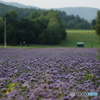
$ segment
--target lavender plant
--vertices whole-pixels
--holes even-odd
[[[87,48],[53,48],[25,49],[4,49],[0,48],[0,100],[84,100],[100,100],[99,96],[94,97],[86,96],[87,97],[80,96],[74,95],[76,96],[71,96],[70,93],[73,92],[96,92],[100,93],[100,62],[97,58],[96,60],[97,50],[94,48],[91,49]]]

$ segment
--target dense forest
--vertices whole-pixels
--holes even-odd
[[[47,44],[51,45],[53,44],[57,44],[62,40],[66,39],[67,34],[66,33],[65,29],[91,29],[91,24],[86,21],[86,20],[81,18],[78,16],[68,15],[64,12],[51,10],[44,10],[32,8],[31,9],[27,8],[19,8],[2,4],[0,2],[0,44],[3,44],[4,38],[4,25],[5,19],[6,17],[7,33],[7,43],[11,45],[16,45],[24,43],[29,44]]]
[[[62,40],[66,38],[66,34],[65,29],[64,29],[59,17],[58,13],[57,12],[52,10],[48,11],[41,11],[41,13],[40,13],[37,11],[33,11],[29,16],[22,18],[19,20],[18,20],[16,12],[12,9],[8,11],[3,17],[3,18],[1,16],[0,21],[1,25],[0,30],[0,43],[3,43],[3,37],[4,23],[5,19],[4,18],[6,18],[7,32],[7,43],[11,45],[19,44],[23,43],[30,44],[56,44],[60,42]],[[4,21],[2,20],[4,19]]]
[[[91,23],[90,23],[86,20],[82,18],[81,19],[78,15],[76,16],[72,15],[68,15],[63,11],[57,11],[60,17],[62,22],[65,29],[91,29],[92,27]]]
[[[58,13],[61,19],[63,25],[65,29],[91,29],[91,25],[92,27],[91,23],[90,23],[86,20],[82,18],[81,18],[77,15],[78,16],[71,15],[67,15],[64,11],[60,11],[56,10]],[[19,19],[25,17],[29,16],[33,11],[38,11],[36,12],[40,13],[44,10],[40,9],[36,8],[38,9],[35,8],[20,8],[12,6],[10,6],[0,3],[0,17],[4,16],[10,9],[13,9],[16,13],[18,16],[17,18]]]

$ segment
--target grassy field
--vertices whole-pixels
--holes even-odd
[[[79,42],[84,42],[84,47],[89,47],[87,48],[94,47],[98,47],[96,48],[100,47],[98,36],[96,35],[95,30],[67,30],[67,39],[65,41],[61,42],[60,46],[61,45],[62,46],[73,47],[77,47],[76,43]]]
[[[7,48],[52,48],[63,47],[60,45],[28,45],[22,46],[18,45],[20,46],[7,46]],[[4,48],[4,46],[2,45],[0,45],[0,48]]]
[[[77,47],[77,42],[84,42],[84,47],[89,48],[93,47],[92,48],[96,47],[96,48],[100,47],[98,36],[96,35],[95,30],[67,30],[67,39],[63,41],[58,45],[38,45],[24,46],[8,46],[6,47],[13,48],[46,48],[53,47],[51,48],[58,47]],[[0,46],[0,47],[4,47],[2,46]]]

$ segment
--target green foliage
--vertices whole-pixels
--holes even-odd
[[[0,16],[0,43],[4,43],[3,42],[4,33],[3,35],[4,32],[4,22],[2,18]]]
[[[10,91],[14,90],[15,86],[19,85],[17,84],[19,83],[12,83],[7,85],[7,88],[6,92],[10,92]]]
[[[42,32],[44,33],[40,34],[39,38],[41,41],[40,40],[41,44],[50,44],[48,45],[53,44],[57,44],[61,41],[59,40],[65,39],[66,35],[66,32],[64,30],[59,17],[57,13],[52,10],[51,9],[50,13],[47,14],[46,18],[48,18],[47,21],[48,19],[47,28]]]
[[[100,11],[97,12],[97,13],[96,26],[96,32],[99,37],[99,45],[100,43]]]
[[[64,12],[58,11],[60,17],[63,24],[64,28],[69,29],[91,29],[92,28],[92,24],[88,22],[88,21],[84,19],[79,17],[78,15],[76,16],[72,15],[68,15]]]
[[[2,17],[0,17],[0,28],[3,28],[4,24]]]
[[[100,35],[100,24],[96,24],[96,31],[97,35]]]
[[[16,12],[14,10],[10,9],[3,17],[5,18],[6,16],[7,24],[6,22],[7,28],[7,43],[11,45],[16,45],[25,43],[28,44],[47,44],[51,45],[53,44],[57,44],[62,40],[66,38],[66,33],[59,16],[57,12],[52,10],[46,11],[41,11],[41,13],[37,12],[39,11],[34,11],[27,17],[21,18],[23,19],[18,20]]]
[[[84,79],[85,81],[92,80],[94,85],[95,85],[99,86],[99,82],[98,81],[96,81],[100,79],[96,77],[92,74],[89,74],[85,76]]]
[[[89,74],[85,76],[84,79],[86,81],[94,78],[94,75],[93,74]]]
[[[2,17],[6,14],[7,14],[9,10],[13,9],[16,13],[18,15],[18,19],[22,19],[21,18],[29,16],[31,13],[31,12],[36,11],[40,12],[40,9],[36,10],[38,9],[33,8],[29,9],[30,8],[20,8],[8,5],[7,5],[0,3],[0,17]]]
[[[96,19],[93,19],[92,22],[92,28],[95,29],[96,25]]]
[[[90,24],[86,21],[85,20],[80,18],[79,16],[68,15],[67,16],[65,12],[50,10],[46,10],[32,9],[24,8],[26,9],[14,7],[5,5],[4,4],[0,4],[0,7],[1,11],[4,11],[4,14],[3,12],[1,13],[0,11],[0,16],[2,16],[2,18],[1,19],[5,17],[6,17],[7,23],[7,44],[10,45],[16,45],[23,44],[24,41],[27,44],[37,44],[54,45],[60,43],[61,41],[66,39],[67,35],[65,29],[65,28],[69,28],[72,29],[72,28],[79,29],[88,29],[90,28]],[[0,22],[0,44],[3,44],[4,32],[4,27],[1,27],[2,25],[2,20],[0,20],[1,24]],[[5,11],[4,9],[5,7]]]
[[[37,17],[39,17],[39,13],[36,11],[34,11],[30,14],[30,18],[33,19]]]
[[[68,15],[64,12],[60,11],[55,11],[58,12],[59,16],[60,16],[61,20],[62,23],[64,28],[67,29],[91,29],[92,27],[90,23],[84,19],[79,17],[80,16]],[[32,8],[31,9],[27,8],[19,8],[15,7],[2,4],[0,4],[0,15],[1,17],[5,15],[5,13],[6,15],[8,11],[12,9],[15,11],[18,16],[17,19],[22,19],[20,18],[28,17],[30,14],[30,18],[34,18],[33,19],[40,16],[41,14],[45,17],[46,14],[47,16],[48,11],[38,9]],[[52,12],[54,10],[51,10],[51,13],[50,11],[47,17],[50,18],[55,14]],[[73,21],[72,22],[72,23],[69,22]]]

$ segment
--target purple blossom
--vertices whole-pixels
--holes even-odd
[[[21,100],[36,100],[40,99],[41,100],[70,100],[74,99],[78,100],[83,98],[81,97],[76,96],[71,98],[70,93],[71,91],[78,92],[83,92],[81,91],[88,92],[100,92],[100,85],[99,87],[100,81],[100,62],[96,57],[98,53],[96,48],[48,48],[28,49],[14,49],[8,48],[6,49],[0,48],[0,95],[0,100],[10,100],[14,99]],[[87,80],[83,80],[88,74],[92,74],[95,76],[94,77]],[[93,100],[99,100],[98,97],[87,97],[88,99]],[[11,87],[13,83],[18,83],[18,85],[16,86]]]

